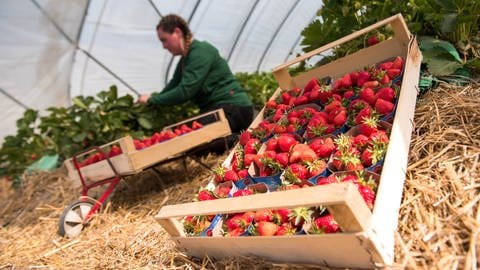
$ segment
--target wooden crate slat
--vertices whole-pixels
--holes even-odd
[[[354,234],[335,234],[313,235],[283,236],[264,237],[258,236],[233,237],[229,238],[219,237],[174,237],[172,238],[180,248],[190,255],[201,258],[207,254],[211,257],[218,259],[229,258],[242,255],[247,256],[261,257],[274,262],[283,263],[296,263],[311,264],[327,266],[333,266],[341,268],[355,268],[372,269],[383,262],[380,255],[374,246],[370,246],[369,240],[360,233]]]

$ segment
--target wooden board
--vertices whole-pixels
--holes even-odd
[[[170,159],[196,147],[210,142],[215,139],[231,135],[231,130],[222,108],[186,120],[168,127],[170,128],[205,117],[215,117],[215,121],[205,125],[201,128],[140,150],[136,150],[131,136],[127,136],[99,147],[102,148],[107,148],[114,144],[119,144],[123,154],[114,157],[110,159],[115,168],[120,175],[128,175],[135,174],[145,169],[162,161]],[[84,178],[88,182],[97,181],[113,177],[115,174],[107,160],[103,160],[81,168],[80,170]],[[80,184],[80,177],[73,163],[73,158],[65,160],[64,164],[68,171],[69,178],[75,183]],[[94,153],[95,149],[83,154],[86,155]]]
[[[370,268],[380,265],[392,265],[394,260],[394,237],[397,227],[399,211],[408,159],[408,155],[415,107],[422,56],[415,37],[411,35],[401,15],[393,16],[294,59],[274,69],[272,73],[280,85],[272,99],[279,95],[281,91],[303,86],[312,78],[330,77],[335,79],[345,74],[397,56],[402,56],[405,60],[405,68],[389,143],[377,192],[374,209],[362,218],[355,215],[358,208],[337,200],[338,190],[328,195],[317,194],[319,203],[326,204],[336,219],[348,233],[344,232],[331,235],[318,235],[275,237],[186,237],[182,231],[182,225],[177,218],[184,214],[196,214],[217,213],[213,210],[229,211],[230,208],[242,210],[235,205],[240,202],[248,207],[241,209],[251,209],[258,207],[256,199],[235,202],[237,198],[203,204],[201,208],[192,204],[178,205],[179,209],[173,206],[163,206],[157,217],[160,223],[171,235],[180,249],[185,249],[189,255],[202,257],[206,254],[218,258],[243,255],[258,256],[280,262],[310,263],[335,267]],[[295,76],[289,74],[288,68],[321,53],[386,25],[390,25],[394,32],[394,37],[370,47],[360,50],[345,57]],[[265,203],[270,209],[288,205],[292,197],[284,194],[294,194],[283,191],[269,194],[280,194],[272,204]],[[263,109],[250,126],[256,127],[263,119]],[[233,156],[232,151],[223,165],[228,167]],[[296,196],[306,196],[306,193],[293,195]],[[358,220],[365,222],[358,227]],[[339,205],[344,209],[338,210]]]

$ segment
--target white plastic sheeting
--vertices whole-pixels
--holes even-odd
[[[62,0],[0,0],[0,100],[2,125],[0,138],[16,133],[16,120],[20,118],[26,107],[41,111],[52,106],[69,106],[72,97],[79,95],[93,95],[113,84],[118,86],[120,95],[128,93],[133,95],[161,90],[172,74],[178,59],[173,59],[157,39],[155,27],[161,16],[174,12],[189,20],[195,39],[208,40],[217,47],[223,57],[227,59],[234,72],[268,71],[290,59],[300,52],[301,32],[314,18],[323,1],[313,0],[183,0]]]

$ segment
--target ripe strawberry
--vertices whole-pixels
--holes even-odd
[[[240,189],[236,191],[231,195],[234,197],[246,196],[254,194],[253,193],[253,191],[249,189]]]
[[[290,164],[287,169],[287,174],[290,176],[285,175],[286,179],[288,177],[290,181],[294,183],[297,182],[295,178],[302,180],[306,180],[307,179],[309,174],[307,169],[303,165],[296,163],[292,163],[294,164]]]
[[[368,87],[364,88],[360,91],[359,96],[360,99],[366,101],[369,105],[373,106],[375,103],[376,99],[374,90],[371,88]]]
[[[358,187],[358,189],[363,198],[367,205],[370,209],[373,209],[375,198],[375,193],[371,187],[367,185],[359,184]]]
[[[315,152],[306,144],[300,144],[300,143],[293,146],[290,152],[289,161],[291,163],[302,162],[300,161],[306,162],[310,162],[315,160],[318,158]]]
[[[343,108],[344,108],[340,100],[333,100],[324,107],[324,112],[325,112],[329,115],[331,111],[337,110]]]
[[[375,109],[382,115],[386,115],[392,112],[394,108],[394,104],[392,102],[385,100],[381,98],[378,98],[375,103]]]
[[[288,152],[292,146],[298,143],[298,141],[292,136],[285,134],[283,134],[278,137],[278,145],[281,151],[284,152]]]
[[[350,75],[350,73],[348,73],[344,75],[341,79],[341,84],[343,88],[348,88],[352,87],[352,81]]]
[[[261,145],[260,142],[260,140],[255,138],[252,138],[247,141],[244,147],[244,153],[247,154],[256,154]]]
[[[363,166],[365,167],[369,167],[371,166],[373,161],[372,154],[372,149],[368,148],[362,152],[362,153],[360,158]]]
[[[315,219],[312,225],[314,232],[321,233],[321,232],[326,233],[334,233],[339,231],[340,229],[338,223],[334,220],[332,214],[327,214],[329,215],[321,216]]]
[[[372,81],[366,81],[363,85],[362,87],[366,87],[375,88],[379,86],[380,86],[380,85],[379,81],[375,80],[370,80]]]
[[[328,158],[334,150],[335,149],[335,145],[332,138],[331,137],[327,137],[325,138],[316,138],[309,142],[309,145],[312,150],[316,153],[319,158]]]
[[[255,217],[255,212],[253,211],[247,211],[242,214],[243,219],[246,221],[246,224],[249,224],[253,222]]]
[[[203,126],[202,124],[196,121],[193,121],[192,125],[192,129],[195,130],[202,128]]]
[[[378,91],[375,95],[376,99],[381,98],[387,101],[393,102],[395,98],[395,90],[390,87],[384,87],[379,90]]]
[[[262,222],[257,223],[256,227],[257,231],[260,236],[273,236],[277,233],[279,226],[276,224],[272,222],[264,221],[260,221]]]
[[[110,150],[108,154],[109,157],[113,157],[122,153],[122,152],[121,148],[116,145],[113,145]]]
[[[357,86],[359,87],[363,87],[364,83],[370,80],[370,73],[366,71],[360,71],[358,74],[357,82]]]
[[[389,142],[389,138],[385,130],[378,130],[370,135],[369,138],[370,141],[374,141],[379,143],[383,143],[385,144]]]
[[[225,234],[226,237],[230,237],[241,236],[245,231],[245,229],[240,227],[237,228],[226,232],[228,233]]]
[[[398,56],[394,59],[392,67],[393,68],[401,70],[403,67],[404,62],[402,57],[400,56]]]
[[[188,133],[192,131],[192,129],[185,124],[182,124],[180,127],[181,131],[182,129],[183,134]]]
[[[241,169],[243,170],[239,170],[237,173],[237,174],[240,179],[244,179],[244,178],[248,177],[248,170],[246,169]]]
[[[252,134],[248,131],[242,131],[240,134],[239,143],[243,146],[245,146],[250,139],[252,138]]]
[[[307,93],[309,102],[313,103],[319,101],[320,101],[320,88],[319,86],[315,86],[311,91]]]
[[[215,198],[214,194],[211,191],[207,190],[200,190],[197,195],[197,200],[200,201],[210,200],[214,200]]]
[[[359,156],[355,156],[355,155],[347,158],[343,160],[344,170],[347,171],[351,171],[364,169]]]
[[[294,102],[294,105],[297,106],[305,104],[307,104],[309,101],[308,97],[306,95],[302,95],[302,96],[297,97]]]
[[[317,179],[317,185],[323,185],[335,183],[339,183],[338,182],[337,178],[333,175],[331,175],[327,177],[321,177]]]
[[[273,213],[273,221],[277,224],[281,224],[289,221],[291,212],[291,210],[286,208],[279,208],[281,209],[276,209],[272,211]]]
[[[306,165],[308,172],[309,173],[308,178],[318,175],[324,172],[327,166],[326,162],[323,160],[321,159],[319,159],[311,162],[307,162]]]
[[[327,121],[322,114],[322,116],[318,115],[313,116],[310,120],[307,125],[305,137],[306,136],[307,138],[311,138],[324,135],[327,127]]]
[[[214,175],[214,179],[216,183],[220,183],[226,181],[224,180],[224,176],[226,169],[227,168],[221,167],[217,167],[213,169]]]
[[[356,115],[354,119],[354,124],[357,125],[361,124],[366,118],[372,117],[374,112],[371,106],[369,105],[359,111]]]
[[[342,97],[345,99],[350,99],[354,97],[355,96],[355,92],[352,90],[348,90],[344,92]]]
[[[226,227],[228,231],[230,231],[239,228],[243,228],[243,229],[247,227],[249,223],[244,217],[243,214],[234,214],[233,216],[229,216],[225,221],[224,224]]]
[[[378,131],[378,118],[374,117],[367,117],[358,125],[360,134],[362,134],[368,137],[373,133]]]
[[[290,224],[292,223],[281,223],[283,224],[279,225],[278,229],[275,235],[278,236],[289,235],[293,235],[296,233],[296,229]]]
[[[391,68],[392,68],[393,65],[393,61],[386,61],[388,62],[384,62],[379,65],[379,68],[382,70],[387,70]]]
[[[333,94],[330,88],[326,86],[321,86],[319,90],[319,99],[322,104],[326,104],[330,98],[331,98]]]
[[[340,127],[344,125],[346,123],[347,119],[347,113],[345,109],[342,109],[338,111],[334,111],[334,116],[331,121],[332,124],[336,127]]]
[[[389,74],[385,74],[379,79],[379,83],[382,85],[389,85],[391,81],[391,78],[387,75]]]
[[[273,221],[273,214],[272,210],[266,209],[262,210],[258,210],[255,212],[254,221],[258,223],[264,221],[270,222]]]
[[[353,138],[352,144],[357,148],[361,150],[365,148],[369,142],[370,141],[369,137],[363,134],[360,134],[354,137]]]
[[[248,168],[250,166],[254,159],[257,155],[255,154],[246,154],[245,153],[243,162],[244,168]]]
[[[400,69],[392,68],[387,70],[387,74],[390,79],[393,79],[397,77],[401,74],[401,70]]]
[[[228,170],[224,172],[224,177],[223,175],[224,181],[233,181],[235,182],[239,180],[240,179],[237,173],[233,170]]]
[[[380,42],[378,37],[376,34],[374,35],[369,36],[367,40],[367,44],[368,46],[372,46],[379,43]]]
[[[267,101],[267,102],[265,106],[268,109],[275,109],[277,106],[278,105],[275,100],[271,100]]]
[[[289,105],[291,99],[291,95],[287,92],[285,92],[281,94],[281,96],[282,104]]]
[[[289,160],[289,154],[285,152],[281,152],[283,153],[277,153],[275,157],[275,161],[279,163],[282,168],[284,168],[288,166]]]
[[[304,88],[304,92],[308,92],[312,90],[313,88],[314,90],[314,87],[319,85],[318,79],[316,78],[311,79],[307,84],[306,84]]]
[[[350,78],[352,82],[352,86],[355,86],[357,82],[359,76],[359,72],[357,71],[352,72],[350,74]]]

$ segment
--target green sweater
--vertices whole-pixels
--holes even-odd
[[[219,54],[218,50],[209,43],[202,41],[193,40],[190,46],[187,56],[180,59],[172,79],[160,93],[153,93],[147,102],[152,105],[173,105],[182,103],[190,100],[197,105],[203,110],[225,104],[240,106],[252,106],[251,101],[232,73],[226,61]]]

